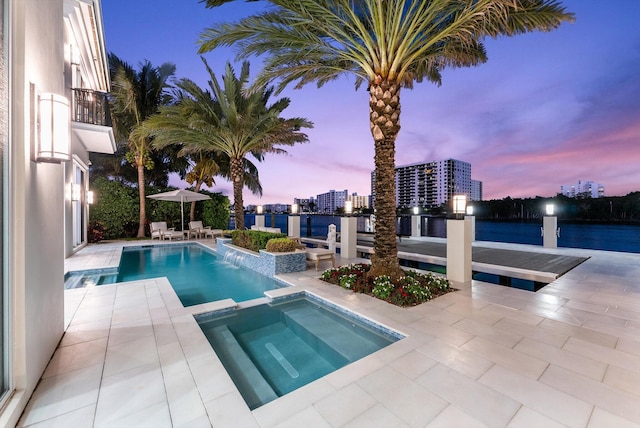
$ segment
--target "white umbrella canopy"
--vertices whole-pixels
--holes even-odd
[[[187,190],[182,189],[166,192],[147,196],[151,198],[159,200],[181,202],[181,229],[184,230],[184,211],[183,206],[184,202],[190,202],[211,199],[209,196],[199,193]]]

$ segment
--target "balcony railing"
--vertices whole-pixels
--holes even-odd
[[[112,126],[111,117],[106,93],[99,92],[87,89],[72,89],[74,102],[73,103],[73,112],[72,121],[89,124],[105,126]]]

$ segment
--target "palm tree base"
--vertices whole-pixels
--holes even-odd
[[[392,280],[396,280],[400,277],[404,276],[402,269],[400,268],[399,261],[397,257],[389,258],[378,258],[374,253],[371,257],[371,267],[367,274],[367,277],[375,278],[379,276],[385,275],[389,276]]]

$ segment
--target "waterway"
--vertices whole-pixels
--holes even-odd
[[[602,250],[623,252],[640,253],[640,225],[567,223],[560,220],[558,224],[559,230],[558,246],[563,247]],[[538,245],[542,245],[541,222],[505,222],[476,220],[476,241],[486,241]],[[329,224],[335,224],[340,231],[340,216],[302,214],[300,223],[301,227],[301,236],[326,237]],[[435,218],[423,216],[422,225],[423,236],[446,238],[446,220],[442,218]],[[287,233],[287,214],[265,214],[265,225],[279,227],[283,233]],[[397,231],[404,235],[410,235],[410,217],[398,217]],[[358,224],[358,232],[367,232],[369,227],[368,218],[359,217]],[[255,224],[255,216],[248,213],[245,217],[245,224],[249,226]]]

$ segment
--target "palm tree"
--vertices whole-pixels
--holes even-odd
[[[126,142],[126,158],[137,170],[137,181],[140,202],[139,225],[137,237],[141,238],[145,236],[146,211],[145,194],[145,168],[150,170],[154,167],[149,138],[145,136],[137,137],[134,132],[146,118],[157,112],[159,106],[168,103],[171,99],[170,95],[165,91],[168,86],[168,79],[175,74],[175,64],[165,63],[158,67],[154,67],[148,60],[142,63],[137,71],[130,65],[111,53],[109,59],[112,87],[110,95],[110,106],[112,114],[114,134],[118,142]]]
[[[215,176],[221,176],[230,180],[229,159],[225,154],[215,151],[201,151],[190,156],[196,161],[191,170],[186,174],[185,179],[189,184],[194,185],[194,191],[199,192],[202,186],[205,185],[210,188],[215,184]],[[246,187],[255,195],[262,196],[262,187],[260,183],[257,168],[249,160],[245,159],[245,171],[243,180]],[[195,207],[196,201],[192,201],[190,211],[190,221],[195,221]]]
[[[251,190],[260,189],[257,172],[246,158],[250,154],[259,161],[263,160],[266,153],[287,153],[279,146],[289,146],[308,141],[308,136],[299,130],[303,128],[312,128],[312,123],[303,118],[281,119],[280,115],[290,104],[289,98],[282,98],[269,105],[273,89],[264,85],[248,90],[249,62],[243,62],[240,76],[236,77],[233,67],[227,63],[222,87],[204,58],[204,63],[210,76],[209,89],[205,91],[189,79],[181,79],[176,85],[180,93],[175,105],[163,107],[158,115],[149,118],[145,124],[146,135],[154,137],[154,147],[162,148],[172,144],[181,144],[181,154],[205,152],[221,152],[229,158],[229,174],[233,187],[236,228],[244,230],[244,212],[242,191],[248,177]]]
[[[370,128],[374,141],[376,230],[371,275],[387,274],[393,276],[401,275],[397,254],[395,227],[395,141],[400,129],[400,91],[402,87],[412,88],[415,83],[427,80],[440,85],[442,70],[447,67],[462,67],[479,65],[488,59],[482,41],[485,37],[511,36],[536,30],[551,30],[574,18],[555,0],[269,0],[273,7],[260,14],[205,30],[199,40],[201,54],[222,46],[238,45],[240,57],[263,56],[266,66],[255,83],[261,85],[278,79],[280,91],[293,81],[298,88],[314,81],[318,87],[345,74],[355,76],[356,88],[366,82],[369,93]],[[209,8],[218,6],[232,0],[203,0]]]

